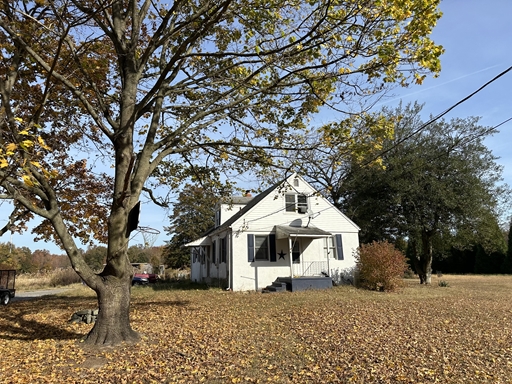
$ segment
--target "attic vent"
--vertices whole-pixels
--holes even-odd
[[[293,182],[294,186],[297,187],[299,186],[299,179],[297,178],[295,178]]]

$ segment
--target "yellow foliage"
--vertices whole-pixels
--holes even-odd
[[[16,151],[17,145],[14,143],[10,143],[6,145],[6,153],[7,155],[11,155],[14,154],[15,149]]]
[[[35,185],[30,176],[26,174],[24,175],[22,175],[22,179],[25,184],[30,187],[33,187]]]

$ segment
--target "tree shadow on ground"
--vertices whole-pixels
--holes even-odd
[[[211,287],[206,284],[198,283],[194,283],[189,280],[185,280],[181,281],[163,281],[155,283],[145,287],[141,287],[141,289],[145,289],[149,287],[155,291],[174,290],[209,290]]]
[[[79,309],[85,305],[90,307],[93,300],[89,297],[81,297],[44,296],[42,297],[27,299],[19,299],[12,302],[0,312],[0,339],[37,340],[51,339],[58,340],[70,340],[82,338],[83,334],[68,330],[62,322],[62,310],[69,310],[69,317],[71,317],[73,311]]]
[[[46,322],[26,318],[24,317],[29,314],[22,311],[15,313],[3,313],[0,317],[2,324],[0,327],[0,339],[9,339],[28,340],[28,341],[49,339],[60,340],[71,340],[78,339],[83,336],[83,334],[67,330],[60,324],[53,325]]]
[[[150,306],[148,305],[167,306],[181,307],[185,307],[190,304],[190,300],[167,300],[163,301],[145,301],[137,302],[132,301],[131,304],[131,308],[142,308]]]

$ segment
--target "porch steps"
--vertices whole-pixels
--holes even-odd
[[[279,281],[279,277],[277,280],[273,282],[273,283],[262,290],[262,293],[268,293],[283,292],[287,290],[286,287],[287,289],[286,283],[284,282]]]

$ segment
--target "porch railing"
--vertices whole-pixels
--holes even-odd
[[[293,264],[293,277],[300,276],[298,277],[305,276],[322,276],[322,272],[328,273],[328,261],[304,261],[299,264]]]

